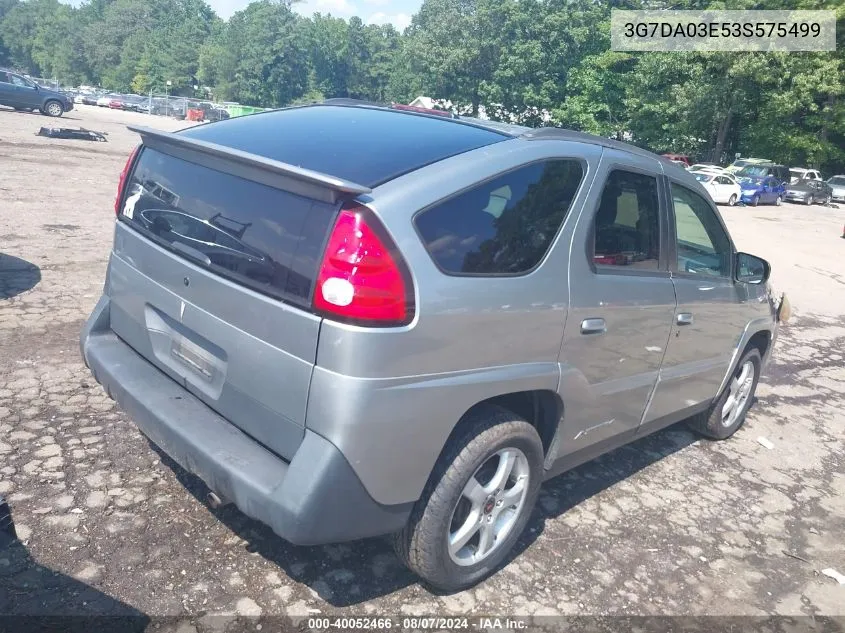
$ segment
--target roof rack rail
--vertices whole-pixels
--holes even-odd
[[[406,105],[402,104],[391,104],[389,107],[396,110],[408,111],[441,116],[448,118],[457,119],[461,117],[451,112],[432,108],[427,108],[419,106]]]
[[[144,145],[233,175],[316,199],[332,203],[371,192],[371,188],[337,177],[275,160],[259,155],[190,137],[183,134],[165,132],[147,127],[131,125],[128,129],[141,135]]]
[[[631,144],[586,133],[562,128],[551,127],[535,128],[521,136],[527,140],[558,140],[580,142],[593,144],[612,149],[616,149],[655,159],[661,159],[661,157],[654,153]]]
[[[316,103],[324,105],[337,105],[360,106],[382,107],[386,107],[386,104],[358,99],[340,97],[342,98],[331,98],[316,102]]]

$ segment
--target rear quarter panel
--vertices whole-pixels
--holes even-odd
[[[416,311],[414,320],[406,327],[385,329],[364,328],[323,320],[305,424],[330,440],[343,452],[375,500],[387,504],[417,500],[437,458],[458,420],[476,403],[501,394],[539,389],[557,392],[560,373],[558,358],[568,304],[567,267],[569,236],[579,214],[602,150],[594,145],[557,141],[529,141],[514,139],[456,156],[380,186],[367,198],[360,198],[381,218],[408,263],[414,280]],[[525,275],[513,277],[458,277],[439,271],[416,232],[412,220],[415,213],[476,184],[527,163],[566,156],[582,161],[584,173],[579,191],[550,250],[538,268]]]

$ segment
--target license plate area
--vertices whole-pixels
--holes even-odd
[[[195,373],[209,382],[213,381],[214,375],[214,365],[213,358],[209,357],[203,350],[186,339],[180,337],[172,342],[170,352],[173,357],[186,366],[194,371]]]
[[[172,373],[184,380],[186,386],[193,387],[214,400],[219,398],[226,380],[228,364],[227,354],[222,348],[159,309],[147,304],[145,308],[145,324],[150,343],[156,359]]]

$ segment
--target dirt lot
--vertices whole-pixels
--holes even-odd
[[[0,403],[0,492],[10,499],[23,545],[0,553],[0,613],[130,613],[132,608],[151,616],[189,614],[491,614],[686,615],[845,614],[845,587],[818,572],[831,567],[845,573],[845,374],[845,272],[842,268],[844,209],[797,206],[722,209],[738,247],[771,260],[775,289],[788,291],[795,308],[795,319],[785,328],[747,424],[730,442],[714,443],[699,440],[683,428],[672,428],[546,483],[518,559],[479,587],[451,596],[433,595],[400,566],[383,540],[314,548],[293,547],[231,508],[213,512],[202,502],[204,486],[153,450],[90,377],[79,359],[78,332],[101,292],[113,228],[113,200],[117,177],[137,137],[123,127],[131,121],[176,130],[183,122],[81,106],[60,121],[0,109]],[[58,123],[109,132],[109,143],[51,140],[33,135],[40,126]],[[760,436],[772,441],[772,450],[757,443]]]

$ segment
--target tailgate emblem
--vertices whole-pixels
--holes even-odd
[[[181,301],[180,314],[180,322],[182,322],[183,317],[186,305],[184,301]]]

